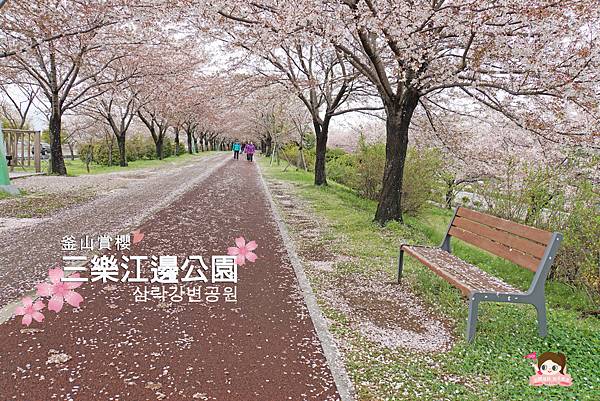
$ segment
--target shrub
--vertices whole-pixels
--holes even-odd
[[[591,291],[596,296],[600,296],[600,196],[594,192],[592,185],[589,181],[580,181],[573,200],[565,213],[557,214],[551,228],[555,231],[560,231],[565,236],[554,265],[552,273],[553,277],[565,282],[583,286]]]
[[[351,178],[351,185],[360,195],[369,199],[378,199],[381,189],[386,157],[385,152],[385,144],[381,143],[373,144],[366,144],[363,137],[361,136],[357,153],[354,156],[354,166],[355,172]]]
[[[314,168],[316,160],[316,148],[312,147],[314,148],[306,149],[304,154],[307,167],[308,171],[313,171],[314,173]]]
[[[479,189],[489,205],[487,212],[503,218],[519,222],[549,231],[557,231],[563,234],[564,240],[558,253],[551,274],[552,278],[587,289],[594,296],[600,296],[600,196],[594,189],[589,179],[581,178],[573,180],[569,167],[560,170],[533,166],[510,159],[498,178],[494,180],[489,180]]]
[[[163,158],[166,158],[174,155],[175,150],[173,141],[169,138],[165,138],[163,144]]]
[[[377,200],[380,194],[386,159],[386,149],[383,143],[368,144],[361,135],[356,153],[350,154],[340,149],[327,152],[332,154],[327,165],[328,177],[355,190],[359,194],[367,199]],[[432,150],[418,150],[411,147],[407,153],[403,177],[402,212],[414,215],[419,213],[429,200],[439,196],[438,192],[440,187],[437,181],[437,173],[441,167],[441,158],[438,151]]]
[[[334,181],[347,186],[351,188],[356,180],[356,172],[355,157],[351,154],[345,152],[343,153],[326,164],[328,178]]]
[[[328,148],[326,154],[326,163],[328,163],[338,158],[347,154],[348,153],[344,150],[340,148]]]
[[[409,148],[405,163],[403,178],[402,195],[401,201],[402,212],[411,215],[416,215],[420,213],[429,200],[440,198],[442,189],[438,179],[438,173],[442,167],[442,159],[440,153],[434,149],[423,149]]]
[[[138,135],[127,138],[126,143],[126,154],[127,162],[144,159],[157,159],[155,144],[151,138]],[[80,159],[85,162],[90,148],[92,148],[92,161],[97,164],[108,165],[109,157],[109,148],[106,141],[99,141],[93,144],[86,143],[79,146],[79,151]],[[163,144],[163,156],[168,157],[173,155],[175,150],[173,141],[166,137]],[[119,152],[117,144],[115,140],[112,150],[112,165],[118,165],[119,161]]]
[[[135,135],[127,139],[126,144],[126,153],[128,161],[133,161],[143,159],[151,159],[155,158],[155,147],[154,143],[151,138],[139,135]]]
[[[180,138],[178,153],[177,151],[177,155],[179,156],[182,155],[186,153],[187,153],[186,143],[182,142]],[[175,141],[173,144],[175,150]]]
[[[299,152],[296,144],[290,143],[292,144],[289,144],[284,147],[282,147],[280,157],[285,160],[289,160],[289,162],[297,168],[301,168],[298,161]]]

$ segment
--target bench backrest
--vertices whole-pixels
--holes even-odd
[[[554,241],[556,234],[469,209],[460,206],[456,211],[455,215],[449,226],[447,236],[455,237],[459,239],[530,270],[536,272],[541,265],[540,261],[546,260],[548,244]]]

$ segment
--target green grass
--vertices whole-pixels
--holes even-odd
[[[321,302],[324,312],[333,323],[331,329],[335,336],[343,337],[353,345],[346,355],[347,368],[361,400],[596,400],[600,400],[600,319],[593,317],[583,318],[581,312],[595,307],[595,303],[584,292],[556,282],[548,282],[546,287],[549,327],[547,338],[538,338],[535,309],[528,305],[482,303],[480,307],[480,316],[475,341],[471,344],[465,343],[464,334],[468,307],[458,291],[411,258],[405,258],[405,278],[415,293],[419,294],[435,309],[454,322],[457,341],[452,350],[446,353],[427,355],[395,349],[391,350],[369,342],[351,327],[346,316]],[[346,262],[335,271],[340,276],[359,272],[367,282],[377,272],[384,272],[394,279],[394,262],[400,240],[422,244],[439,244],[451,217],[450,211],[432,208],[419,217],[407,217],[404,225],[392,223],[383,228],[371,222],[377,203],[360,198],[347,188],[333,183],[326,187],[314,187],[312,174],[299,171],[282,172],[282,167],[269,167],[265,160],[260,160],[263,169],[269,177],[294,183],[297,193],[311,204],[319,216],[328,222],[330,239],[335,239],[336,252],[353,257],[354,262]],[[528,385],[528,378],[533,372],[529,361],[522,357],[534,351],[539,354],[548,351],[561,351],[567,356],[568,372],[573,376],[574,384],[570,387],[548,387],[536,388]],[[533,273],[463,243],[454,242],[453,247],[455,254],[522,290],[528,288]],[[319,283],[312,283],[319,297]]]
[[[69,158],[64,158],[68,176],[76,176],[90,174],[99,174],[146,168],[158,167],[167,163],[181,164],[196,158],[216,153],[214,152],[204,152],[196,154],[182,154],[177,157],[173,156],[160,160],[156,159],[148,160],[138,160],[129,162],[127,167],[101,165],[94,163],[90,163],[90,172],[88,173],[85,163],[79,159],[72,160]],[[27,167],[24,169],[17,167],[14,172],[35,172],[34,167]],[[43,160],[40,168],[44,172],[48,171],[48,160]]]

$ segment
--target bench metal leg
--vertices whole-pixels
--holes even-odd
[[[399,284],[402,276],[403,266],[404,251],[401,249],[400,249],[398,260],[398,273],[397,280]]]
[[[475,334],[477,322],[478,315],[478,311],[479,299],[475,298],[471,298],[469,301],[469,310],[467,326],[466,335],[467,333],[467,341],[470,343],[473,339]]]
[[[545,303],[543,300],[541,303],[537,303],[533,305],[535,306],[537,313],[538,329],[540,337],[545,337],[547,333],[547,325],[546,308]]]

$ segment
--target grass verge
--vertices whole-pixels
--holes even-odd
[[[320,299],[324,313],[332,322],[330,329],[337,338],[350,345],[344,351],[347,369],[362,400],[600,400],[600,320],[595,317],[583,318],[581,312],[594,307],[594,302],[584,292],[556,282],[548,282],[546,290],[548,310],[549,333],[546,338],[538,337],[534,307],[526,305],[482,303],[477,334],[472,345],[463,340],[468,307],[457,290],[433,274],[424,266],[406,257],[405,276],[412,289],[434,308],[454,322],[457,341],[450,352],[435,354],[422,354],[399,349],[389,349],[366,340],[351,326],[343,312],[331,308]],[[326,187],[314,187],[312,174],[299,171],[283,172],[281,167],[271,166],[263,158],[260,162],[268,178],[294,183],[294,193],[309,202],[320,219],[326,221],[330,231],[324,240],[335,241],[336,253],[353,257],[353,261],[335,265],[337,277],[360,273],[366,285],[374,273],[384,272],[393,280],[398,245],[401,240],[423,244],[439,244],[451,216],[449,211],[432,208],[418,217],[407,217],[404,225],[392,223],[383,228],[371,222],[377,204],[361,198],[345,187],[332,183]],[[530,361],[522,357],[535,351],[539,354],[548,351],[560,351],[567,356],[568,373],[572,375],[574,384],[570,387],[533,387],[528,385],[528,379],[533,373]],[[524,291],[531,283],[532,273],[501,259],[462,243],[454,242],[455,254]],[[313,283],[318,299],[320,283]]]

